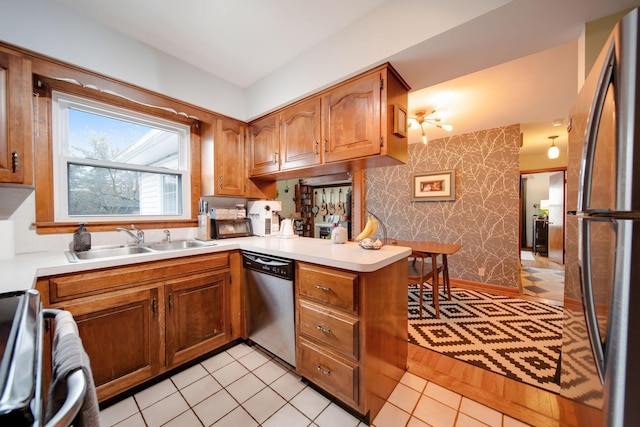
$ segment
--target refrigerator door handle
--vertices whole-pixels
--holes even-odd
[[[615,60],[615,43],[610,43],[606,57],[605,64],[599,77],[587,124],[580,174],[580,185],[578,186],[577,203],[579,211],[587,211],[590,202],[592,182],[593,164],[599,126],[609,85],[612,81],[613,77]]]
[[[603,347],[599,344],[602,342],[598,326],[596,310],[594,300],[591,265],[591,252],[589,220],[585,218],[579,218],[578,237],[578,259],[579,263],[581,292],[584,311],[588,334],[598,373],[601,383],[604,384],[605,365]]]

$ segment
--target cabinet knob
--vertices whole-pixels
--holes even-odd
[[[317,141],[315,141],[315,154],[319,154],[319,142]]]
[[[322,290],[326,292],[331,291],[331,288],[320,285],[315,285],[316,289],[318,289]]]
[[[276,152],[278,151],[274,152],[274,156],[273,163],[277,164],[278,162],[278,152]]]
[[[220,174],[219,179],[219,188],[222,189],[223,185],[223,178]]]

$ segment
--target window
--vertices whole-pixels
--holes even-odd
[[[190,219],[190,183],[189,164],[190,130],[188,126],[76,96],[53,91],[53,106],[54,198],[55,221],[114,221],[150,219]]]

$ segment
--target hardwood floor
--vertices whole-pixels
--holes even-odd
[[[525,260],[521,260],[521,265],[524,267],[543,268],[547,269],[560,270],[564,270],[564,265],[551,261],[545,256],[533,254],[535,261]],[[523,252],[528,250],[523,248]]]
[[[409,343],[407,370],[421,377],[526,423],[532,426],[540,427],[553,426],[584,426],[584,420],[578,421],[576,417],[576,404],[558,395],[533,386],[510,379],[506,377],[421,347]]]

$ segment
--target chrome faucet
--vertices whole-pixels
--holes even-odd
[[[171,243],[171,239],[170,230],[166,229],[164,230],[165,238],[165,242],[167,243]]]
[[[121,232],[125,232],[131,236],[136,242],[137,244],[141,244],[144,243],[144,233],[142,230],[138,229],[132,223],[131,228],[133,230],[137,232],[134,235],[131,231],[124,228],[117,228],[116,231]]]

